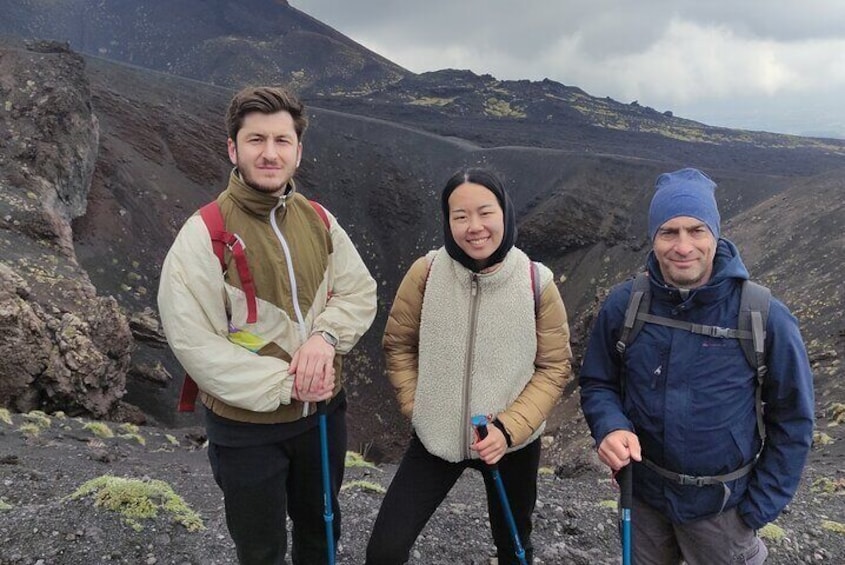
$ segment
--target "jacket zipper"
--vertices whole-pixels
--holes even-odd
[[[270,222],[274,232],[282,247],[285,256],[291,288],[291,296],[298,324],[301,341],[302,344],[306,341],[305,326],[304,318],[299,305],[297,284],[292,261],[292,258],[289,247],[276,221],[276,212],[281,207],[285,207],[286,202],[283,196],[277,205],[270,211]],[[306,402],[303,405],[303,417],[307,416],[309,411],[310,403]]]
[[[477,274],[473,273],[471,277],[471,297],[469,315],[469,330],[467,338],[467,352],[465,360],[462,405],[462,423],[464,430],[462,445],[462,450],[467,458],[471,457],[470,449],[472,429],[468,423],[472,415],[469,414],[470,406],[470,400],[472,361],[474,352],[475,332],[477,325],[477,306],[479,297],[478,293],[479,289],[478,278]]]

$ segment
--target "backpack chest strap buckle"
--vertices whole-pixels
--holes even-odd
[[[677,478],[677,482],[682,485],[687,486],[691,486],[702,487],[711,484],[705,480],[709,477],[701,477],[682,474],[678,474]]]
[[[730,329],[716,326],[710,326],[710,336],[716,338],[727,339],[732,337]]]

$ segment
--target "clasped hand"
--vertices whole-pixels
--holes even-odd
[[[305,402],[318,402],[331,399],[335,384],[335,376],[334,363],[335,349],[319,335],[315,334],[310,337],[293,355],[289,368],[289,373],[294,376],[294,384],[291,394],[292,398]]]

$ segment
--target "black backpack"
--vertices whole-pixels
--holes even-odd
[[[737,339],[750,366],[755,370],[757,383],[755,401],[757,428],[761,441],[761,450],[766,438],[763,416],[765,407],[762,398],[762,388],[767,372],[765,344],[767,323],[770,305],[771,293],[767,287],[745,280],[742,284],[738,328],[725,328],[691,323],[649,314],[651,291],[648,273],[642,272],[635,277],[616,348],[619,354],[622,367],[620,378],[621,391],[624,396],[626,374],[624,353],[628,345],[632,343],[645,323],[662,325],[716,338]],[[699,486],[723,483],[740,477],[749,472],[754,462],[730,474],[711,477],[693,477],[668,471],[643,458],[645,465],[668,479],[684,484]]]

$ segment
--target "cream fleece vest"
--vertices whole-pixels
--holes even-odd
[[[495,415],[510,406],[533,376],[537,345],[534,297],[531,282],[529,257],[514,247],[496,271],[488,274],[474,274],[450,258],[444,248],[428,254],[431,266],[423,299],[420,327],[418,381],[415,395],[412,422],[417,435],[430,453],[451,462],[478,457],[468,448],[474,438],[470,418],[475,414]],[[537,438],[544,429],[544,423],[524,444],[510,448],[517,449]],[[548,278],[549,269],[543,269],[544,278]]]

